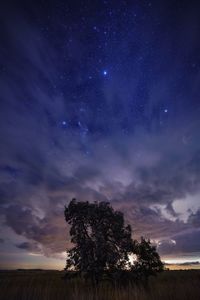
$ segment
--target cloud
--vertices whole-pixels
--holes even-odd
[[[195,265],[199,265],[200,263],[199,261],[194,261],[192,262],[188,262],[177,264],[179,265],[186,266]]]
[[[41,249],[37,243],[35,242],[25,242],[17,244],[16,245],[16,246],[18,249],[25,250],[29,252],[30,252],[34,251],[32,252],[40,254],[42,253]]]
[[[170,268],[170,266],[174,268],[172,269],[176,269],[176,267],[181,267],[189,269],[193,269],[195,267],[199,268],[200,262],[198,261],[187,261],[183,263],[166,263],[165,261],[165,265],[168,267],[169,266]]]
[[[36,181],[33,175],[33,166],[37,165],[39,175],[44,170],[43,159],[38,160],[37,155],[33,155],[31,161],[15,157],[15,163],[18,167],[18,174],[13,176],[11,168],[2,167],[2,172],[9,174],[10,178],[1,187],[2,200],[1,205],[1,212],[5,219],[6,225],[12,228],[15,232],[30,241],[32,249],[38,250],[38,244],[44,255],[54,255],[54,253],[63,252],[69,244],[69,237],[67,233],[67,225],[64,220],[64,206],[73,196],[79,200],[100,201],[110,201],[115,208],[123,211],[126,219],[132,226],[134,238],[142,235],[155,239],[178,239],[176,235],[194,227],[194,217],[192,214],[187,223],[179,220],[179,216],[173,208],[173,200],[191,193],[198,192],[198,184],[197,180],[199,173],[198,165],[194,168],[193,159],[186,161],[178,160],[173,162],[172,172],[165,172],[165,159],[160,151],[159,159],[154,161],[152,165],[145,168],[142,160],[125,167],[128,173],[127,181],[121,180],[118,173],[113,173],[113,167],[122,170],[121,162],[124,158],[113,147],[109,146],[113,154],[110,160],[106,160],[106,149],[101,147],[104,160],[100,164],[94,153],[94,157],[79,159],[81,155],[79,150],[75,150],[77,159],[70,171],[63,168],[67,159],[63,151],[59,151],[58,160],[46,157],[45,174]],[[183,246],[189,233],[186,233],[180,247],[166,244],[159,247],[160,253],[177,253],[177,251],[191,251],[199,248],[191,242],[191,247]],[[158,205],[163,205],[171,217],[167,219]],[[129,152],[126,158],[131,162],[133,156]],[[131,141],[126,140],[126,148],[130,147]],[[45,155],[46,145],[40,155]],[[192,179],[194,191],[190,186]],[[184,186],[178,182],[185,182]],[[101,140],[98,145],[102,145]]]
[[[88,158],[83,156],[78,149],[72,154],[77,157],[69,171],[67,164],[70,154],[57,146],[53,148],[56,154],[54,159],[45,156],[48,145],[44,145],[39,156],[34,154],[34,147],[30,159],[29,154],[23,158],[14,156],[13,161],[18,174],[12,174],[12,164],[7,167],[2,167],[3,178],[7,178],[5,182],[1,184],[1,212],[7,226],[11,227],[18,235],[23,235],[31,244],[37,253],[39,245],[45,255],[52,255],[56,253],[65,251],[67,245],[69,246],[69,237],[67,233],[67,225],[64,220],[64,205],[68,203],[71,198],[75,197],[79,200],[100,201],[110,201],[113,206],[123,212],[127,221],[132,225],[134,238],[142,235],[155,239],[178,239],[175,235],[196,227],[198,216],[192,214],[187,222],[182,222],[173,207],[174,200],[199,191],[198,181],[199,171],[198,163],[194,168],[194,158],[186,160],[168,161],[172,168],[170,173],[165,167],[165,155],[160,151],[158,160],[154,160],[152,164],[145,168],[142,161],[132,162],[132,154],[128,152],[126,156],[130,164],[123,167],[124,156],[112,147],[111,139],[108,152],[112,151],[112,154],[107,161],[106,149],[101,147],[102,153]],[[184,246],[188,236],[186,232],[184,239],[180,242],[182,246],[176,249],[173,245],[166,245],[158,248],[161,253],[175,253],[179,251],[191,251],[200,247],[191,242],[191,247]],[[125,177],[121,176],[119,172],[113,172],[117,167],[120,173],[126,170]],[[131,141],[127,139],[125,147],[130,149]],[[161,206],[168,212],[169,217],[164,216]],[[34,170],[38,170],[38,177],[34,175]],[[102,145],[102,141],[98,141],[96,145]],[[99,160],[102,154],[105,160]],[[46,159],[45,166],[42,162]],[[190,188],[193,183],[193,190]]]
[[[195,227],[199,228],[200,226],[200,209],[198,209],[196,213],[191,213],[188,219],[189,224],[190,223]]]
[[[172,240],[160,241],[159,248],[158,246],[159,252],[163,255],[170,254],[180,254],[195,253],[199,253],[200,245],[200,230],[198,229],[189,229],[187,230],[179,233],[172,236]],[[175,242],[170,242],[173,240]]]

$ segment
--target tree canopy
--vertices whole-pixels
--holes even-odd
[[[72,270],[91,279],[93,282],[97,282],[107,274],[121,274],[120,271],[131,273],[136,278],[135,274],[141,278],[148,278],[148,276],[155,274],[163,269],[163,265],[157,252],[156,253],[156,248],[151,245],[150,241],[146,241],[143,237],[140,243],[132,239],[132,231],[130,225],[125,225],[123,213],[115,211],[108,202],[90,203],[88,201],[84,202],[77,202],[76,199],[72,199],[68,206],[65,209],[65,221],[71,225],[70,231],[71,241],[75,246],[69,250],[65,270]],[[134,254],[137,258],[134,264],[131,264],[129,257]]]

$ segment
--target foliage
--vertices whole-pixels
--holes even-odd
[[[70,234],[72,238],[71,241],[76,245],[68,252],[68,256],[66,268],[68,270],[72,268],[77,271],[97,281],[104,275],[107,270],[111,271],[123,269],[127,266],[128,260],[128,254],[132,252],[134,247],[134,244],[131,237],[131,226],[124,226],[124,219],[122,213],[114,211],[112,207],[106,202],[95,203],[83,202],[77,202],[74,198],[65,209],[65,220],[71,225]]]
[[[163,271],[164,269],[164,265],[161,260],[159,255],[156,250],[156,247],[151,244],[150,240],[145,240],[145,238],[141,237],[141,241],[139,242],[135,242],[135,244],[137,259],[135,263],[132,267],[131,269],[135,276],[135,278],[141,281],[142,280],[146,283],[149,277],[150,276],[154,276],[159,272]]]
[[[154,275],[163,268],[160,258],[155,247],[152,246],[150,242],[141,237],[141,242],[134,241],[131,236],[131,225],[125,226],[124,217],[122,213],[114,210],[108,202],[91,203],[87,202],[78,202],[73,198],[65,210],[65,219],[71,226],[70,231],[71,241],[75,246],[68,251],[68,256],[65,271],[73,270],[80,275],[91,279],[93,283],[98,283],[100,279],[107,278],[111,278],[118,282],[129,279],[147,279],[150,275]],[[137,260],[135,264],[131,265],[129,258],[130,254],[136,254]]]

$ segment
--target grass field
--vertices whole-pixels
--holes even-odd
[[[59,271],[0,271],[0,300],[56,300],[61,299],[72,300],[93,300],[97,299],[102,300],[151,300],[155,299],[164,300],[173,300],[177,299],[184,300],[200,300],[200,270],[180,271],[166,271],[158,276],[157,278],[152,278],[148,289],[133,287],[135,286],[129,286],[125,288],[113,287],[105,283],[99,286],[97,290],[93,289],[88,285],[78,280],[68,281],[61,279],[63,273]]]

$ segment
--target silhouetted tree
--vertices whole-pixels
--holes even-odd
[[[146,240],[145,238],[141,237],[141,241],[139,242],[135,242],[135,246],[137,259],[132,267],[132,271],[134,272],[135,276],[138,281],[141,281],[147,284],[148,282],[148,278],[151,276],[155,276],[159,272],[163,271],[164,270],[164,266],[161,260],[159,255],[156,250],[156,247],[151,244],[150,240]]]
[[[106,202],[95,203],[83,202],[77,202],[74,198],[65,209],[65,219],[71,226],[70,232],[71,240],[75,245],[68,253],[66,268],[68,270],[72,268],[77,271],[91,278],[95,281],[98,281],[108,270],[110,271],[119,270],[125,268],[129,262],[128,256],[133,250],[134,244],[131,237],[131,229],[130,225],[126,226],[124,224],[124,218],[122,212],[114,211],[110,204]]]
[[[119,280],[123,276],[123,278],[132,276],[136,278],[136,273],[140,276],[145,278],[157,271],[160,260],[155,248],[150,245],[150,242],[142,238],[140,243],[132,240],[131,233],[131,226],[129,225],[125,226],[123,214],[118,211],[114,211],[110,204],[106,202],[95,203],[83,202],[78,202],[73,198],[67,207],[65,207],[65,219],[71,226],[70,230],[71,242],[76,245],[68,251],[68,256],[65,269],[68,271],[73,270],[78,274],[86,278],[90,278],[94,283],[98,283],[99,280],[107,276]],[[136,254],[138,259],[133,268],[129,259],[129,255]]]

